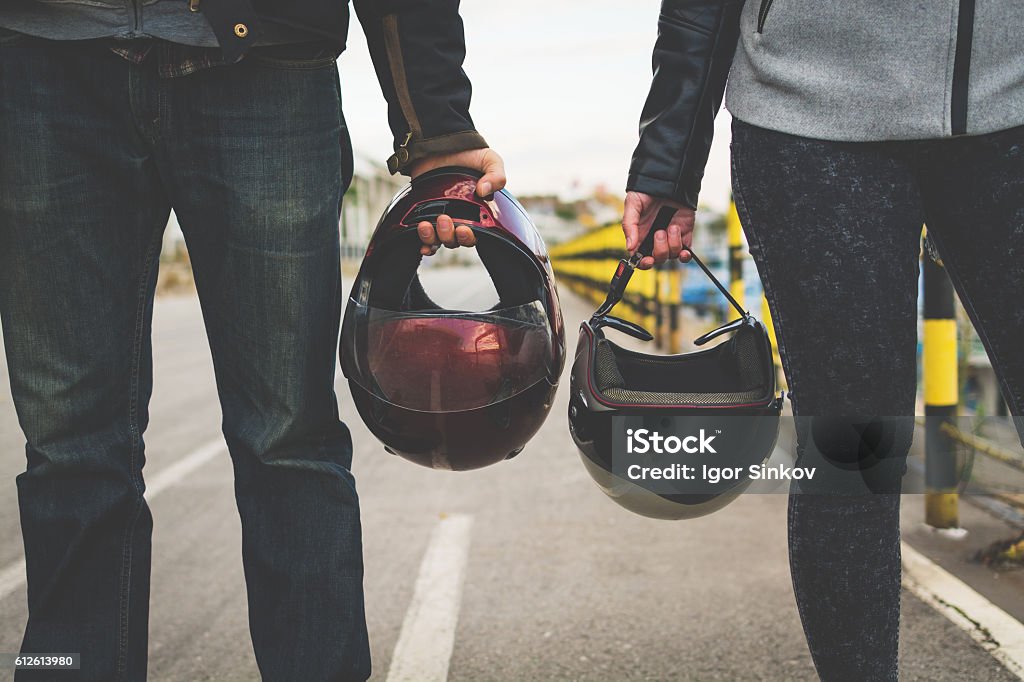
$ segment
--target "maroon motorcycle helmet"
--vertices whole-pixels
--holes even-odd
[[[462,168],[442,168],[420,176],[394,198],[373,233],[347,304],[341,335],[340,362],[360,416],[387,451],[421,465],[437,469],[466,470],[487,466],[517,455],[543,424],[552,404],[565,360],[564,330],[553,274],[542,238],[521,205],[504,189],[484,199],[474,193],[481,174]],[[415,227],[424,220],[434,223],[442,213],[471,228],[477,239],[476,250],[500,300],[490,310],[474,311],[444,309],[429,298],[419,281],[420,241]]]

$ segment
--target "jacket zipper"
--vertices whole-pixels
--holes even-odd
[[[763,33],[764,26],[769,12],[773,3],[773,0],[761,0],[758,12],[756,33]]]
[[[975,9],[975,0],[960,0],[959,5],[955,51],[951,90],[950,119],[952,135],[962,135],[967,133],[967,117],[970,62],[972,46]]]
[[[423,139],[422,128],[412,100],[407,78],[401,44],[398,17],[395,13],[383,17],[384,39],[385,49],[391,72],[393,84],[400,107],[408,125],[409,131],[403,142],[388,160],[388,166],[391,173],[395,174],[408,163],[410,156],[408,146],[411,141]]]

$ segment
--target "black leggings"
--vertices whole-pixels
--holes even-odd
[[[859,415],[912,416],[915,410],[919,244],[921,228],[925,223],[995,368],[1012,415],[1021,415],[1024,407],[1024,161],[1024,126],[983,136],[941,140],[843,143],[803,138],[733,122],[732,167],[735,200],[771,309],[796,416]],[[900,584],[899,495],[843,496],[799,494],[790,496],[789,519],[790,562],[797,602],[814,663],[822,680],[893,680],[897,679]],[[808,445],[798,433],[798,456]],[[903,467],[893,467],[896,479]]]

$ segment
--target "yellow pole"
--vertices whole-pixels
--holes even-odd
[[[955,444],[941,426],[955,422],[959,398],[957,346],[957,330],[954,289],[943,267],[926,254],[923,256],[924,296],[923,384],[926,424],[925,439],[926,469],[926,523],[935,528],[959,528],[957,487],[958,481]]]
[[[745,289],[743,279],[743,235],[742,228],[734,200],[730,202],[726,218],[729,261],[730,292],[740,305],[745,308]]]

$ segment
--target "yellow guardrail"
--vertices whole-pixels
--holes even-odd
[[[679,353],[682,349],[680,318],[682,299],[682,265],[677,262],[671,262],[651,270],[636,271],[621,304],[616,309],[617,314],[646,328],[653,333],[658,346],[672,353]],[[561,284],[581,296],[598,304],[604,299],[609,281],[619,260],[626,254],[621,226],[615,223],[592,230],[572,240],[550,248],[552,264]],[[745,256],[739,219],[733,206],[728,213],[730,271],[730,290],[739,301],[743,301],[742,260]],[[761,313],[775,346],[774,330],[765,301]],[[777,349],[774,358],[777,369],[782,367]]]
[[[549,254],[555,271],[561,285],[596,304],[604,300],[610,280],[620,259],[626,255],[622,230],[618,224],[611,224],[591,231],[573,240],[551,247]],[[642,326],[653,333],[660,347],[668,346],[669,352],[680,352],[679,347],[672,348],[671,333],[664,334],[666,324],[670,330],[673,316],[677,317],[681,292],[677,283],[673,292],[672,281],[668,267],[648,270],[636,270],[621,302],[616,308],[616,315]],[[673,293],[676,304],[674,314],[663,303],[672,299]],[[677,275],[673,281],[678,282],[681,278]]]

